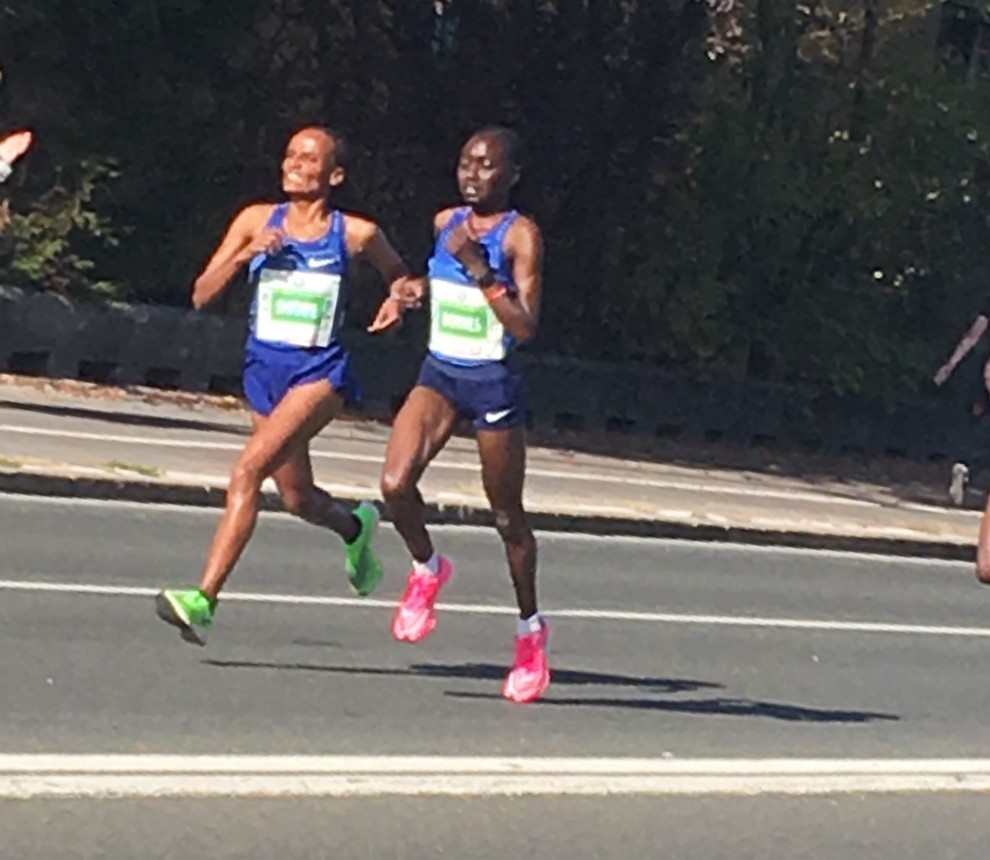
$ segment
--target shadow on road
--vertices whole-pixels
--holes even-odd
[[[669,701],[654,699],[588,698],[559,698],[550,695],[537,702],[542,706],[599,707],[705,715],[763,717],[792,722],[833,723],[853,724],[880,721],[899,721],[900,717],[890,714],[855,711],[819,709],[781,703],[725,698],[685,701]],[[445,695],[452,698],[493,700],[500,699],[499,695],[491,694],[447,691]]]
[[[418,664],[403,668],[366,667],[256,661],[228,661],[207,659],[203,664],[221,668],[256,669],[320,672],[335,674],[495,681],[502,682],[507,672],[507,666],[482,663],[472,663],[455,665],[439,664]],[[722,685],[704,681],[631,676],[577,670],[555,669],[553,673],[553,683],[558,685],[627,687],[659,693],[676,693],[707,689],[721,689]]]
[[[891,714],[850,710],[822,709],[784,703],[724,697],[683,701],[673,701],[655,698],[581,697],[557,697],[552,692],[561,686],[594,687],[621,687],[658,694],[675,694],[703,690],[724,689],[724,685],[706,681],[635,676],[567,669],[554,669],[551,695],[540,700],[539,705],[547,707],[596,707],[702,715],[768,718],[790,722],[858,724],[880,721],[899,721],[901,717]],[[507,666],[484,663],[450,664],[415,664],[405,668],[366,667],[287,662],[220,660],[207,659],[202,663],[218,668],[313,672],[345,675],[430,678],[449,680],[475,680],[501,682],[507,671]],[[447,690],[444,696],[465,700],[501,701],[500,694]]]

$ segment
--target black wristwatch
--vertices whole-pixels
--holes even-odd
[[[479,278],[474,278],[478,286],[484,289],[493,286],[496,282],[496,277],[494,272],[489,268],[484,275]]]

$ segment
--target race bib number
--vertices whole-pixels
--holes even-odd
[[[316,272],[262,269],[258,278],[255,335],[259,340],[307,348],[328,346],[332,338],[341,280],[339,275]]]
[[[506,350],[504,327],[498,320],[480,289],[444,281],[432,280],[430,286],[431,328],[429,348],[434,353],[461,360],[499,361],[505,358]]]

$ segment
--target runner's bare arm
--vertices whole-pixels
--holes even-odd
[[[220,244],[194,284],[191,304],[197,309],[201,309],[219,297],[244,265],[257,253],[274,251],[281,245],[282,235],[280,231],[269,231],[263,230],[273,208],[272,204],[253,204],[246,207],[234,218]]]
[[[934,380],[937,385],[943,384],[949,377],[958,365],[978,342],[988,328],[988,318],[981,313],[961,339],[949,360],[941,367],[935,375]]]
[[[484,292],[495,315],[517,342],[523,343],[532,339],[536,334],[539,323],[542,294],[543,243],[540,230],[532,220],[520,216],[511,226],[506,237],[506,249],[512,261],[513,278],[518,291],[515,298],[509,296],[502,284],[485,288]]]
[[[373,333],[385,331],[397,325],[406,309],[418,305],[423,293],[422,281],[411,276],[408,267],[391,244],[386,235],[375,222],[358,216],[346,215],[345,228],[348,251],[352,257],[364,256],[380,274],[388,286],[388,296],[382,304],[368,330]]]
[[[380,274],[389,287],[390,297],[398,298],[396,287],[402,285],[405,280],[409,279],[409,268],[396,251],[385,234],[377,224],[363,217],[348,215],[344,217],[348,251],[351,256],[364,256]]]

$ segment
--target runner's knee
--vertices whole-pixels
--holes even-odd
[[[259,495],[264,476],[258,468],[247,462],[239,462],[235,466],[231,474],[228,492],[228,497],[235,501],[241,502],[249,498]]]
[[[386,466],[380,481],[380,489],[383,497],[386,501],[399,500],[412,494],[416,486],[409,470],[403,467],[393,468]]]
[[[508,544],[521,544],[529,534],[529,528],[523,509],[509,509],[497,508],[493,510],[496,529],[503,541]]]

